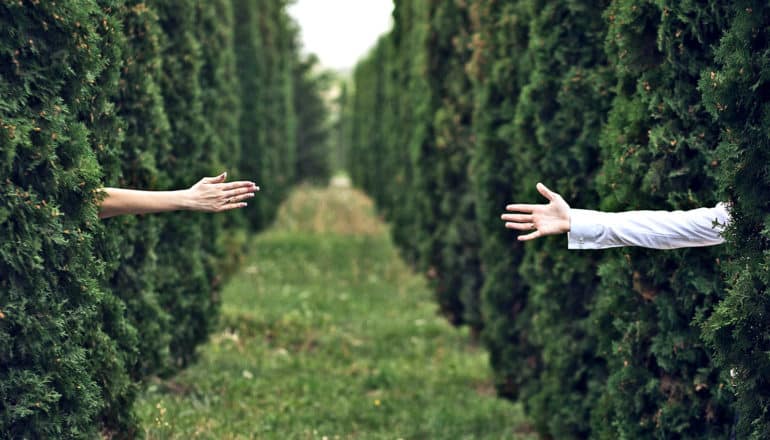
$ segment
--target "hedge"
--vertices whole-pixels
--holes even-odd
[[[67,2],[9,2],[0,6],[0,226],[3,238],[0,252],[0,438],[93,438],[99,436],[131,438],[142,435],[131,407],[145,380],[153,376],[171,374],[195,359],[196,348],[216,326],[219,287],[235,269],[244,245],[245,227],[253,231],[266,226],[295,175],[295,131],[313,132],[325,117],[305,118],[299,128],[293,106],[294,66],[300,56],[295,25],[287,18],[285,2],[233,2],[78,0]],[[98,219],[98,206],[105,186],[151,189],[187,188],[205,175],[215,175],[227,168],[231,177],[255,180],[270,193],[253,209],[214,216],[194,212]],[[254,63],[246,63],[237,37],[244,30],[235,19],[250,14],[255,20],[250,30],[255,42],[276,39],[269,46],[272,70],[266,73]],[[282,108],[272,134],[263,126],[258,134],[271,142],[254,143],[243,139],[245,128],[254,122],[243,115],[257,93],[262,108]],[[264,155],[274,158],[265,168],[249,169],[244,160]],[[249,82],[263,73],[273,82]],[[316,88],[304,91],[305,95],[321,93]]]
[[[546,438],[726,438],[734,431],[746,438],[765,438],[769,433],[764,321],[769,304],[763,299],[767,286],[767,157],[765,116],[768,7],[755,1],[691,2],[612,0],[597,3],[574,0],[545,1],[435,0],[419,13],[413,3],[396,2],[394,27],[356,69],[349,117],[349,164],[354,182],[372,193],[385,217],[392,222],[394,239],[417,270],[424,271],[434,286],[440,308],[453,323],[481,329],[500,395],[523,402],[536,430]],[[576,207],[610,210],[651,209],[677,210],[730,202],[733,221],[725,246],[671,251],[624,249],[596,252],[567,251],[564,237],[542,239],[522,246],[498,218],[508,201],[543,201],[533,188],[541,180]],[[410,139],[408,157],[403,155],[403,139]],[[393,106],[392,102],[414,104],[408,108]]]
[[[715,363],[728,378],[730,391],[735,393],[737,417],[737,438],[761,439],[770,436],[770,392],[768,350],[768,329],[766,323],[770,304],[768,300],[770,245],[768,182],[768,113],[770,106],[768,102],[770,55],[767,24],[770,20],[770,8],[764,3],[756,1],[736,1],[728,16],[727,30],[715,46],[715,62],[713,68],[701,71],[700,88],[707,109],[720,129],[715,161],[722,190],[728,195],[731,205],[732,224],[728,231],[729,255],[723,266],[727,285],[724,299],[716,305],[714,312],[703,325],[705,339],[715,356]]]

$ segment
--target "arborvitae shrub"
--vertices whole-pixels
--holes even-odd
[[[265,142],[265,127],[263,94],[265,64],[261,61],[263,49],[257,20],[260,12],[254,0],[233,0],[235,18],[234,31],[236,62],[236,71],[241,107],[238,132],[240,141],[239,169],[244,177],[255,181],[266,191],[274,184],[266,179],[261,167],[264,161],[263,157],[266,153]],[[266,203],[262,193],[250,202],[250,208],[243,212],[251,229],[256,230],[265,226],[266,222],[262,214],[262,206]]]
[[[126,39],[116,109],[125,126],[125,135],[120,153],[122,171],[116,182],[106,182],[119,187],[139,189],[168,189],[159,185],[166,182],[157,164],[167,157],[170,146],[170,127],[165,111],[159,84],[162,66],[161,51],[165,38],[159,26],[156,10],[137,0],[125,4],[123,8],[123,30]],[[138,381],[164,370],[170,363],[170,315],[160,306],[157,289],[157,246],[163,217],[154,215],[141,216],[119,216],[104,222],[121,241],[117,257],[120,265],[109,278],[109,288],[125,302],[128,317],[138,332],[138,353],[129,369],[132,378]]]
[[[257,23],[260,34],[261,50],[256,62],[262,65],[259,87],[260,108],[257,114],[264,132],[264,139],[260,178],[263,190],[259,196],[265,200],[260,207],[263,220],[269,223],[273,218],[280,203],[286,195],[288,186],[293,183],[296,145],[295,134],[295,117],[292,105],[292,61],[294,57],[291,51],[293,38],[293,29],[289,28],[289,20],[285,10],[285,0],[256,0]],[[249,150],[244,148],[244,154],[248,154]]]
[[[99,232],[97,213],[101,172],[92,146],[88,124],[81,119],[97,95],[95,87],[106,66],[117,61],[102,52],[101,8],[92,0],[51,3],[4,3],[0,8],[0,152],[0,237],[0,360],[0,435],[9,438],[93,438],[99,429],[93,421],[103,406],[102,395],[117,389],[124,373],[102,356],[117,351],[114,341],[103,331],[101,309],[113,309],[104,303],[100,281],[105,262],[95,256],[94,238]]]
[[[126,437],[134,437],[137,430],[137,421],[131,409],[138,389],[129,376],[129,369],[138,361],[138,333],[131,320],[127,318],[127,308],[120,295],[107,280],[112,278],[116,272],[125,270],[120,252],[123,248],[125,227],[115,222],[100,222],[100,233],[96,241],[97,255],[105,261],[105,271],[101,277],[105,292],[99,313],[104,331],[109,337],[94,337],[89,342],[89,358],[92,370],[97,374],[102,389],[103,407],[99,416],[102,433],[120,433]],[[113,0],[98,0],[103,14],[91,17],[97,24],[96,28],[100,35],[100,50],[105,61],[105,67],[92,83],[94,95],[80,107],[79,117],[89,128],[91,145],[95,152],[102,171],[102,184],[106,186],[118,185],[124,162],[122,157],[125,123],[118,113],[115,102],[118,97],[126,42],[122,27],[124,11],[120,2]],[[130,290],[129,286],[114,286],[118,289],[126,287]]]
[[[234,45],[233,9],[230,0],[217,0],[197,3],[196,8],[196,37],[200,43],[202,63],[200,74],[201,99],[206,128],[206,137],[203,141],[201,160],[204,164],[203,173],[213,176],[227,170],[230,180],[244,180],[237,167],[240,150],[240,140],[238,134],[238,123],[240,116],[239,86],[236,73],[236,63]],[[219,215],[205,215],[201,220],[204,237],[217,237],[212,240],[203,240],[204,265],[212,288],[212,296],[218,296],[218,288],[237,268],[245,251],[246,244],[242,234],[223,232],[228,222],[231,229],[242,223],[243,210],[235,210]]]
[[[240,138],[241,142],[240,169],[244,178],[255,180],[262,190],[258,196],[251,202],[246,214],[251,228],[256,230],[267,226],[272,219],[280,202],[286,194],[288,186],[293,183],[296,160],[296,126],[292,92],[292,64],[296,56],[293,42],[296,32],[285,10],[286,4],[284,0],[234,0],[236,63],[242,109],[240,120]]]
[[[592,315],[600,355],[607,359],[610,375],[593,421],[594,436],[605,438],[725,438],[731,427],[730,395],[719,369],[713,364],[700,336],[699,325],[722,297],[724,289],[719,266],[725,250],[719,247],[663,251],[629,248],[607,253],[599,272],[603,280]],[[608,56],[618,76],[616,94],[602,138],[604,162],[601,180],[602,207],[607,210],[654,209],[687,209],[715,205],[719,198],[713,162],[719,132],[703,106],[696,84],[702,70],[713,64],[713,50],[724,30],[725,11],[716,1],[706,5],[677,2],[639,4],[631,0],[614,0],[605,14],[610,23],[607,44]]]
[[[447,0],[435,3],[430,11],[427,31],[429,35],[426,47],[433,106],[432,113],[425,123],[431,124],[429,147],[433,156],[425,159],[425,164],[432,172],[427,176],[433,179],[433,193],[421,194],[425,199],[424,207],[435,212],[436,224],[425,233],[426,249],[423,253],[436,296],[443,313],[455,324],[468,323],[477,331],[482,327],[478,301],[481,279],[478,254],[480,241],[476,225],[474,200],[468,176],[472,139],[473,94],[470,80],[465,71],[465,65],[470,56],[470,21],[467,4]]]
[[[199,78],[202,64],[200,45],[196,37],[196,15],[195,2],[191,0],[157,1],[150,4],[158,11],[160,25],[164,33],[163,70],[159,82],[171,131],[169,152],[159,163],[165,171],[165,188],[187,188],[204,176],[207,164],[202,160],[209,127],[205,122]],[[170,351],[174,367],[186,366],[195,356],[195,347],[206,339],[216,316],[216,301],[204,266],[202,222],[204,214],[192,212],[163,214],[164,220],[157,249],[160,303],[170,315]]]
[[[384,108],[387,123],[384,128],[388,134],[388,153],[379,159],[389,166],[384,172],[385,179],[382,183],[383,189],[392,188],[388,192],[389,221],[392,225],[391,234],[406,261],[412,265],[417,265],[419,240],[417,208],[416,203],[419,196],[412,188],[416,181],[415,153],[423,142],[426,134],[424,129],[431,115],[428,110],[431,104],[425,97],[425,92],[428,88],[430,79],[425,74],[428,60],[425,53],[426,27],[422,24],[427,20],[429,2],[415,2],[400,0],[394,2],[393,19],[393,30],[388,38],[391,56],[385,65],[387,78],[385,87],[388,98],[388,106]]]
[[[353,122],[350,160],[351,160],[353,180],[372,195],[375,200],[382,204],[382,194],[384,190],[380,185],[378,178],[382,170],[376,163],[385,155],[383,135],[383,128],[379,121],[383,114],[384,99],[383,94],[385,52],[387,41],[382,37],[370,54],[356,68],[354,74],[357,90],[353,104]]]
[[[293,63],[293,107],[296,114],[296,138],[297,146],[294,175],[298,181],[305,181],[317,184],[327,184],[331,174],[330,155],[330,137],[329,114],[328,108],[321,95],[323,91],[328,90],[331,79],[328,73],[317,73],[318,58],[313,55],[301,57]]]
[[[235,67],[233,10],[229,0],[156,2],[105,0],[76,0],[65,2],[7,2],[0,5],[0,188],[0,399],[0,438],[94,438],[98,436],[134,438],[140,434],[131,408],[141,381],[148,376],[170,372],[194,358],[195,346],[205,340],[215,321],[217,301],[212,284],[233,269],[239,249],[224,255],[221,229],[229,217],[190,213],[143,216],[121,216],[100,222],[97,215],[103,186],[149,189],[176,189],[188,187],[205,175],[227,167],[234,178],[237,174],[240,94]],[[253,25],[274,37],[274,70],[267,73],[278,91],[275,98],[285,114],[276,127],[274,161],[263,169],[286,179],[279,187],[285,192],[295,169],[291,62],[296,58],[295,31],[285,11],[285,1],[269,1],[269,11],[258,10]]]
[[[770,103],[768,73],[770,69],[770,35],[768,29],[770,9],[765,1],[734,1],[732,5],[729,26],[715,52],[716,67],[703,70],[700,86],[707,107],[721,128],[719,149],[714,163],[723,187],[729,198],[732,223],[727,235],[731,251],[731,257],[725,271],[729,286],[725,297],[704,326],[705,338],[716,354],[715,361],[725,375],[730,370],[733,374],[728,389],[735,392],[738,426],[736,438],[761,439],[770,437],[770,360],[766,357],[770,348],[767,318],[770,314],[770,301],[768,296],[770,252],[770,146],[768,142]]]
[[[532,17],[529,46],[533,68],[517,104],[515,141],[518,161],[528,164],[524,174],[515,178],[519,191],[515,199],[541,203],[547,202],[535,189],[535,184],[540,181],[559,193],[574,207],[598,207],[598,200],[594,180],[599,164],[599,134],[610,104],[610,70],[605,61],[603,46],[606,30],[602,12],[607,2],[583,1],[529,1]],[[521,278],[529,287],[529,306],[532,311],[532,339],[542,353],[538,388],[527,403],[536,428],[544,435],[559,439],[590,437],[590,412],[595,407],[603,382],[603,363],[596,353],[596,342],[590,331],[593,322],[588,317],[598,281],[596,270],[601,253],[569,251],[563,237],[536,240],[527,244],[519,271]]]
[[[484,281],[481,293],[484,322],[483,336],[489,351],[497,388],[502,395],[512,398],[525,397],[537,386],[536,379],[540,364],[539,353],[534,349],[531,339],[531,317],[528,307],[528,288],[516,271],[523,257],[523,249],[510,232],[503,228],[499,217],[504,207],[526,187],[518,178],[525,169],[518,156],[514,142],[516,107],[521,88],[528,77],[531,64],[527,50],[529,34],[529,10],[523,2],[500,2],[484,0],[475,2],[471,6],[474,52],[468,69],[474,79],[475,99],[473,118],[473,133],[476,144],[472,154],[471,177],[476,198],[476,212],[481,238],[480,260]]]

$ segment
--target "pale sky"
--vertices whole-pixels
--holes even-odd
[[[290,15],[299,23],[305,52],[316,53],[324,67],[339,70],[349,69],[374,46],[379,36],[389,31],[392,25],[392,0],[298,0],[288,8]]]

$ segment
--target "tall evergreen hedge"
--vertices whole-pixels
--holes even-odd
[[[103,44],[110,38],[114,23],[93,0],[41,4],[6,3],[0,6],[0,58],[0,111],[2,168],[0,265],[2,358],[0,365],[0,432],[4,438],[82,438],[95,436],[99,428],[93,422],[113,393],[120,394],[126,373],[109,357],[119,349],[104,327],[118,324],[119,317],[103,323],[101,313],[113,309],[115,301],[101,288],[107,262],[98,256],[96,239],[103,234],[96,213],[102,174],[97,158],[100,154],[94,141],[109,137],[95,122],[111,123],[104,100],[111,95],[118,54]]]
[[[126,37],[118,96],[115,103],[117,113],[123,121],[125,134],[120,152],[121,173],[111,185],[127,188],[162,189],[164,171],[158,164],[169,152],[170,127],[161,95],[159,81],[162,69],[161,49],[165,38],[159,26],[157,12],[138,0],[123,5],[123,31]],[[121,240],[115,259],[121,264],[109,278],[110,289],[124,301],[128,315],[138,333],[138,354],[130,368],[131,375],[136,381],[161,371],[170,363],[170,336],[168,332],[170,316],[160,305],[157,287],[158,281],[156,248],[163,219],[158,216],[122,216],[106,221],[107,227],[114,228],[114,236]]]
[[[132,0],[78,0],[66,2],[6,2],[0,6],[0,182],[0,347],[0,438],[135,438],[141,433],[131,408],[143,381],[151,376],[170,373],[194,359],[195,347],[204,341],[216,322],[218,285],[234,270],[242,247],[242,212],[216,216],[194,213],[115,217],[101,222],[97,216],[103,186],[149,189],[180,189],[227,168],[233,177],[276,179],[282,192],[294,181],[295,159],[294,123],[292,61],[300,56],[293,42],[296,32],[281,1],[271,1],[269,11],[251,5],[256,33],[271,31],[277,39],[263,50],[271,50],[276,61],[268,84],[257,82],[246,96],[238,86],[254,76],[255,70],[240,69],[242,51],[236,51],[236,18],[241,16],[243,4],[231,0],[155,2]],[[237,172],[241,161],[266,152],[267,145],[239,141],[244,123],[238,110],[259,92],[263,108],[283,107],[272,156],[271,174],[249,176]],[[279,197],[272,197],[258,209],[260,219],[276,207]]]
[[[735,393],[735,407],[738,420],[736,438],[758,439],[770,437],[770,388],[769,377],[767,316],[770,309],[768,298],[770,246],[768,182],[769,151],[768,136],[770,50],[768,28],[770,9],[766,3],[755,1],[736,1],[731,9],[726,33],[715,47],[716,66],[702,72],[700,86],[707,108],[720,128],[719,143],[714,164],[724,190],[729,196],[732,224],[728,232],[730,254],[724,268],[727,285],[725,296],[704,326],[706,340],[715,353],[715,362],[724,374],[729,371],[729,389]]]
[[[724,258],[724,247],[705,249],[688,249],[665,252],[631,248],[608,253],[600,270],[602,284],[594,312],[600,353],[607,359],[610,372],[593,427],[602,438],[643,437],[719,438],[728,434],[733,419],[729,408],[731,394],[702,341],[699,327],[725,292],[718,261]],[[602,207],[608,210],[647,209],[688,209],[715,205],[720,196],[715,178],[718,169],[713,164],[719,129],[709,118],[697,88],[701,71],[713,64],[713,49],[722,34],[725,11],[721,6],[677,3],[636,5],[633,1],[613,1],[605,13],[610,20],[607,52],[617,76],[616,95],[602,137],[604,163],[601,181]]]
[[[588,2],[576,0],[546,1],[438,0],[425,3],[395,2],[394,27],[356,68],[349,120],[351,174],[355,182],[371,192],[406,257],[433,282],[440,308],[452,321],[482,328],[499,393],[522,402],[538,432],[549,438],[727,438],[737,425],[737,435],[760,439],[768,435],[763,329],[766,284],[766,152],[764,128],[767,6],[752,1],[694,2],[619,0]],[[543,239],[522,246],[498,219],[505,205],[512,200],[542,202],[534,187],[541,180],[576,207],[610,210],[651,209],[689,209],[729,201],[734,221],[726,246],[668,251],[625,249],[596,252],[567,251],[564,237]],[[474,314],[473,297],[482,301]],[[408,139],[408,161],[402,154]]]
[[[251,207],[246,213],[250,227],[255,230],[267,226],[276,212],[277,205],[286,194],[286,188],[295,180],[296,140],[296,114],[293,107],[292,74],[294,61],[298,57],[290,52],[297,49],[294,43],[296,29],[291,25],[285,10],[286,0],[233,0],[235,12],[234,31],[237,75],[240,81],[239,89],[242,106],[239,130],[241,146],[240,169],[244,176],[256,181],[261,188],[260,196],[251,202]]]
[[[203,103],[199,79],[202,66],[201,47],[196,36],[196,10],[194,0],[157,1],[152,6],[158,11],[159,23],[164,35],[164,45],[162,49],[163,71],[159,80],[165,109],[169,118],[170,130],[169,151],[161,160],[166,179],[164,187],[186,188],[205,175],[208,163],[204,162],[204,141],[210,137],[210,127],[203,116]],[[216,303],[211,291],[210,280],[204,266],[202,218],[199,213],[182,213],[163,214],[164,220],[157,249],[160,302],[171,318],[168,330],[171,334],[170,349],[173,367],[184,367],[193,359],[196,345],[204,341],[214,322]]]
[[[475,101],[473,117],[475,145],[472,155],[471,176],[476,202],[476,213],[481,239],[480,259],[484,280],[480,291],[484,321],[484,339],[489,350],[497,388],[501,395],[512,398],[525,398],[533,392],[541,362],[538,351],[534,349],[531,330],[532,317],[528,302],[529,288],[522,280],[516,269],[521,262],[524,248],[500,224],[499,216],[502,208],[514,195],[526,190],[526,183],[519,179],[526,169],[518,156],[513,140],[515,135],[515,119],[518,96],[526,82],[532,64],[528,50],[531,12],[523,1],[501,3],[489,0],[473,3],[474,51],[469,67],[474,83]]]
[[[427,227],[426,246],[420,250],[426,261],[440,307],[449,320],[455,324],[468,323],[476,330],[480,330],[481,324],[478,295],[481,282],[479,256],[480,239],[475,220],[475,202],[471,192],[469,174],[472,138],[473,91],[464,67],[471,55],[471,26],[468,5],[450,0],[434,3],[429,13],[426,48],[429,67],[427,74],[433,79],[431,114],[427,120],[433,132],[430,144],[433,156],[425,161],[425,169],[416,173],[432,183],[432,193],[419,192],[425,199],[425,207],[435,215],[435,225]],[[430,169],[433,175],[426,173]]]
[[[293,93],[293,107],[296,113],[296,167],[294,171],[295,179],[320,184],[326,184],[331,176],[331,164],[330,141],[331,131],[329,110],[321,94],[327,91],[331,85],[332,78],[329,73],[318,73],[319,61],[315,55],[308,55],[294,61],[292,69]]]
[[[516,199],[545,201],[535,190],[536,183],[542,180],[574,206],[597,206],[599,199],[595,183],[599,165],[599,133],[605,121],[611,98],[610,85],[612,73],[607,64],[602,45],[607,33],[602,11],[608,2],[582,1],[530,1],[528,5],[532,17],[528,50],[532,60],[532,68],[519,97],[515,120],[516,158],[527,165],[519,179],[521,187]],[[597,356],[595,339],[591,337],[592,321],[588,318],[599,281],[596,272],[601,253],[579,253],[567,250],[562,238],[551,238],[526,244],[518,275],[529,288],[528,298],[532,309],[532,340],[542,355],[537,387],[527,405],[539,432],[547,432],[555,438],[581,438],[590,435],[590,413],[597,403],[599,387],[604,375],[603,361]]]

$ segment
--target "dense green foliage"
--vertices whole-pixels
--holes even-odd
[[[493,1],[484,1],[475,5],[474,18],[474,51],[470,67],[474,84],[475,101],[473,117],[474,145],[472,172],[473,188],[476,199],[477,215],[482,244],[479,255],[484,278],[481,290],[484,325],[484,339],[490,350],[490,360],[495,371],[497,388],[502,395],[511,398],[523,398],[530,395],[536,385],[536,375],[540,367],[540,360],[531,338],[531,312],[528,308],[528,287],[516,271],[523,257],[523,246],[513,241],[510,233],[500,227],[500,210],[516,191],[525,191],[524,182],[510,176],[521,176],[526,167],[514,154],[515,118],[517,99],[528,76],[531,64],[527,50],[530,12],[523,2],[502,3]]]
[[[3,357],[0,366],[0,434],[6,438],[39,437],[59,438],[84,436],[94,432],[93,421],[103,406],[102,393],[110,394],[125,372],[115,369],[104,356],[117,349],[117,343],[106,334],[100,315],[100,308],[109,309],[101,283],[106,261],[96,256],[97,239],[102,233],[96,214],[102,175],[92,140],[108,136],[92,124],[105,117],[104,98],[112,93],[112,65],[116,65],[115,53],[106,51],[101,37],[109,32],[99,28],[104,17],[97,3],[90,1],[72,1],[65,5],[42,3],[35,7],[9,2],[0,7],[0,97],[2,189],[0,193],[2,240],[0,247],[0,336]]]
[[[414,264],[429,275],[441,307],[451,320],[482,330],[501,395],[522,401],[540,434],[555,438],[726,438],[739,420],[739,434],[762,439],[770,429],[763,324],[768,302],[762,299],[767,288],[767,157],[765,115],[768,6],[749,1],[691,2],[620,0],[593,2],[574,0],[546,1],[434,0],[422,10],[412,3],[396,2],[395,27],[356,69],[349,126],[349,163],[354,181],[371,193],[392,225],[395,241]],[[652,209],[679,210],[730,202],[734,220],[726,246],[662,252],[638,249],[591,252],[567,251],[563,238],[551,238],[521,245],[498,219],[507,201],[542,201],[534,186],[539,180],[561,193],[572,206],[610,210]],[[395,176],[408,176],[405,182],[393,182]]]
[[[244,233],[231,228],[247,225],[243,211],[214,216],[196,213],[114,217],[100,222],[97,209],[105,186],[145,189],[182,189],[227,169],[231,178],[254,179],[273,191],[247,214],[251,228],[265,226],[295,176],[295,131],[317,129],[297,126],[293,104],[294,64],[299,58],[295,27],[287,17],[284,1],[249,2],[79,0],[68,2],[7,2],[0,6],[0,233],[0,359],[0,438],[93,438],[99,434],[131,438],[138,435],[132,406],[142,382],[151,376],[170,373],[194,360],[197,346],[206,340],[218,317],[218,287],[241,257]],[[249,43],[270,53],[249,54],[270,63],[243,64],[237,41],[237,18],[250,14],[255,18]],[[266,115],[254,114],[246,122],[240,109],[255,102],[274,113],[272,125],[257,126],[264,143],[241,141],[245,126]],[[245,176],[241,158],[270,157],[267,167]],[[305,96],[320,92],[310,87]]]
[[[705,249],[688,249],[665,252],[637,249],[609,253],[600,270],[602,283],[592,318],[597,324],[599,349],[608,362],[609,375],[594,427],[603,438],[632,437],[726,438],[734,421],[728,406],[732,395],[704,347],[699,326],[724,294],[718,261],[724,254],[724,247]],[[688,209],[715,205],[720,196],[712,161],[719,130],[705,110],[697,86],[701,72],[713,65],[713,50],[723,32],[725,12],[718,4],[705,5],[670,2],[633,7],[634,1],[614,1],[605,13],[610,20],[606,52],[617,76],[616,95],[602,134],[603,171],[600,180],[603,208],[610,210],[643,209]]]
[[[601,14],[607,2],[583,1],[554,1],[529,1],[532,17],[528,50],[531,55],[532,70],[517,104],[515,126],[516,150],[510,154],[526,165],[521,171],[521,186],[516,190],[520,199],[536,200],[542,197],[533,190],[537,182],[542,181],[560,192],[574,206],[596,206],[598,199],[594,182],[598,166],[598,135],[606,116],[610,101],[609,82],[611,73],[606,63],[602,43],[605,37],[605,26]],[[530,411],[539,430],[558,438],[583,437],[589,434],[590,412],[596,404],[597,388],[592,385],[603,377],[603,362],[597,358],[595,341],[588,335],[592,326],[588,315],[597,284],[596,267],[601,253],[586,253],[578,255],[568,250],[561,239],[546,239],[527,244],[519,270],[523,282],[530,286],[529,306],[532,310],[532,339],[542,355],[537,389],[532,392]]]
[[[728,287],[724,300],[717,305],[715,312],[706,323],[706,339],[717,355],[716,362],[723,372],[730,370],[738,417],[737,438],[761,439],[770,436],[770,374],[767,317],[770,310],[767,291],[770,284],[770,217],[769,171],[768,116],[770,109],[770,35],[768,29],[770,9],[764,1],[736,1],[726,32],[716,49],[716,65],[713,70],[703,70],[700,84],[708,109],[721,129],[716,163],[723,188],[729,195],[733,221],[727,235],[731,243],[730,258],[725,270]]]
[[[293,77],[293,104],[296,115],[296,168],[294,172],[297,180],[321,184],[327,183],[331,174],[330,140],[331,130],[327,106],[322,95],[330,88],[332,79],[328,73],[318,74],[318,59],[313,55],[308,55],[294,62],[292,73]]]
[[[465,73],[465,66],[471,54],[471,32],[470,13],[466,4],[455,2],[436,2],[431,9],[428,25],[427,60],[429,67],[428,76],[439,79],[432,86],[432,120],[433,134],[430,147],[435,158],[425,161],[424,170],[432,170],[432,193],[420,193],[427,198],[424,208],[435,212],[436,220],[428,239],[433,250],[421,249],[434,285],[437,298],[443,312],[454,323],[469,323],[474,330],[480,330],[481,324],[478,296],[481,281],[479,266],[479,235],[475,220],[475,201],[470,187],[469,170],[472,145],[470,123],[473,111],[473,95],[470,80]]]

